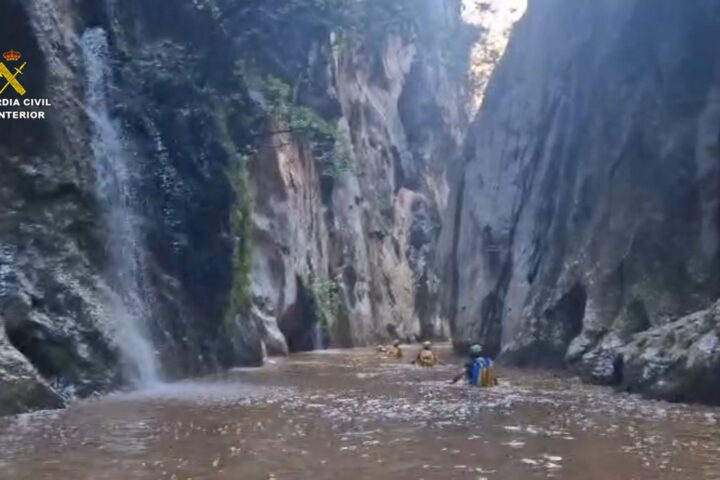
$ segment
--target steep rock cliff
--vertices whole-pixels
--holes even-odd
[[[317,57],[311,61],[313,90],[298,93],[334,107],[337,127],[348,148],[345,168],[319,171],[305,140],[289,133],[276,134],[249,163],[255,194],[252,285],[254,301],[267,317],[274,318],[291,343],[291,349],[313,349],[313,328],[321,328],[320,337],[338,346],[360,345],[392,337],[442,337],[448,335],[447,326],[439,317],[433,301],[438,282],[434,269],[434,249],[440,226],[440,215],[446,194],[443,163],[458,155],[464,132],[462,76],[448,77],[445,62],[456,61],[428,48],[419,53],[417,42],[441,41],[431,29],[428,38],[417,38],[413,41],[400,34],[391,34],[379,45],[369,46],[364,39],[331,49],[326,41],[319,43]],[[434,19],[428,29],[454,28],[461,23],[455,10],[438,7],[437,2],[426,2],[431,11],[423,12],[421,19]],[[328,325],[306,313],[314,308],[306,303],[321,301],[317,295],[330,295],[333,310]]]
[[[263,355],[333,345],[359,345],[394,336],[442,337],[448,332],[432,301],[437,292],[434,251],[447,192],[443,164],[458,155],[465,131],[464,84],[472,32],[462,26],[459,1],[415,1],[411,9],[376,1],[348,2],[360,11],[318,10],[315,2],[178,1],[169,12],[166,0],[81,1],[11,0],[0,5],[0,46],[21,51],[29,63],[24,82],[34,97],[49,97],[53,104],[46,122],[4,125],[0,132],[0,400],[0,413],[62,405],[62,401],[127,384],[198,373],[219,367],[260,364]]]
[[[492,354],[501,352],[507,360],[526,365],[571,366],[592,381],[615,384],[664,398],[720,402],[720,389],[707,387],[707,379],[720,373],[716,309],[689,315],[710,307],[720,294],[718,271],[718,207],[720,119],[718,112],[720,15],[713,1],[586,1],[532,0],[513,37],[507,53],[492,80],[485,102],[472,128],[464,167],[453,187],[453,215],[449,215],[444,246],[453,259],[446,277],[450,290],[446,302],[457,347],[480,340]]]

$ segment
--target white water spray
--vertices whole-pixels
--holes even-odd
[[[100,28],[94,28],[85,32],[80,41],[85,69],[86,104],[92,125],[92,147],[96,177],[96,193],[104,210],[107,232],[107,250],[110,260],[110,277],[116,293],[108,306],[117,345],[123,356],[131,375],[143,386],[157,382],[159,375],[158,363],[148,333],[148,327],[151,316],[150,298],[145,277],[144,249],[140,237],[134,174],[138,173],[132,155],[128,152],[120,126],[111,118],[108,106],[108,91],[112,80],[109,50],[106,33]]]
[[[323,328],[319,322],[318,322],[313,325],[313,350],[320,350],[324,349],[324,341]]]
[[[11,280],[13,277],[14,268],[15,248],[7,244],[0,244],[0,301],[2,301],[5,296],[9,294],[10,290]]]

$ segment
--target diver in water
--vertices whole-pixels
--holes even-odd
[[[494,386],[498,384],[494,369],[494,363],[491,358],[483,356],[482,347],[476,344],[469,348],[469,360],[464,366],[463,370],[449,382],[453,384],[465,377],[469,385],[487,387]]]
[[[404,354],[403,349],[402,351],[401,343],[400,341],[396,339],[393,343],[391,347],[387,350],[387,355],[391,358],[398,359],[402,359]]]
[[[430,341],[425,341],[422,345],[422,349],[418,353],[415,359],[410,363],[419,365],[423,367],[433,367],[440,363],[439,359],[435,352],[432,349],[432,345]]]

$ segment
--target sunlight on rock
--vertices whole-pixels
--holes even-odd
[[[485,93],[492,74],[500,61],[507,47],[515,23],[520,20],[525,13],[528,0],[464,0],[463,16],[464,20],[480,29],[480,39],[474,47],[471,54],[471,72],[472,78],[473,100],[470,110],[473,114],[480,107],[484,99]]]

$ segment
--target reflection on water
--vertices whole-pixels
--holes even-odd
[[[299,355],[288,360],[277,360],[261,370],[236,370],[221,376],[82,402],[65,411],[40,413],[0,419],[0,476],[3,480],[194,479],[266,480],[271,479],[463,479],[512,480],[538,478],[590,480],[687,480],[720,478],[720,410],[647,401],[546,374],[503,370],[500,387],[488,391],[444,383],[455,371],[453,366],[423,369],[380,358],[367,351],[337,352]]]

